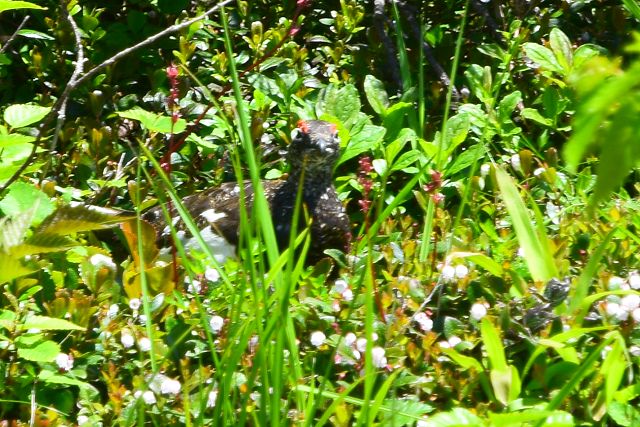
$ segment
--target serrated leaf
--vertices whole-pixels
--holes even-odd
[[[21,277],[34,273],[37,270],[24,266],[21,261],[17,258],[13,256],[8,254],[0,253],[0,284],[3,284],[15,279]]]
[[[178,133],[183,132],[186,128],[186,121],[183,119],[178,119],[175,124],[172,123],[172,119],[170,116],[153,113],[142,109],[142,108],[137,107],[129,110],[118,112],[116,113],[121,117],[139,121],[148,131],[163,133]]]
[[[27,360],[37,362],[51,362],[55,360],[57,356],[61,351],[59,345],[52,341],[42,341],[37,344],[27,347],[18,347],[17,350],[18,357]]]
[[[32,209],[21,213],[11,218],[7,217],[0,219],[0,249],[6,250],[21,243],[33,219],[34,211]]]
[[[55,318],[44,316],[29,316],[26,320],[21,326],[20,324],[21,329],[59,330],[78,330],[82,331],[86,330],[85,328],[63,319]]]
[[[384,115],[389,105],[389,99],[383,83],[372,75],[366,75],[364,82],[364,89],[367,100],[375,112],[379,115]]]
[[[524,43],[524,47],[527,57],[544,69],[555,72],[559,74],[563,74],[564,70],[555,57],[554,53],[549,49],[541,45],[534,43]]]
[[[448,412],[441,412],[429,417],[421,423],[421,426],[426,427],[434,427],[471,426],[478,427],[485,426],[485,423],[477,416],[468,410],[463,408],[455,408]]]
[[[41,120],[50,112],[51,108],[30,104],[16,104],[8,106],[4,112],[4,120],[11,128],[22,128],[38,122]]]
[[[135,218],[135,214],[129,212],[89,205],[81,205],[71,206],[67,205],[59,208],[52,214],[44,220],[35,233],[66,235],[73,233],[104,229],[108,228],[128,220]]]
[[[47,253],[58,252],[63,251],[78,245],[78,242],[68,237],[56,234],[42,233],[36,233],[21,244],[15,246],[10,248],[9,253],[17,257],[22,257],[28,255]]]
[[[455,149],[459,145],[465,140],[470,126],[470,119],[468,114],[464,113],[459,113],[448,119],[446,129],[446,135],[443,147],[445,148],[446,152],[445,158],[449,156]]]

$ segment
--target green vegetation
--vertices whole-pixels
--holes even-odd
[[[638,173],[640,122],[640,7],[636,0],[551,2],[317,0],[196,2],[165,0],[31,2],[0,0],[0,421],[1,425],[98,426],[168,425],[507,426],[640,425],[640,211]],[[343,149],[333,179],[352,223],[351,250],[333,249],[315,266],[304,265],[310,242],[307,228],[295,230],[288,249],[280,253],[261,181],[287,174],[283,154],[298,120],[319,118],[336,124]],[[186,250],[176,237],[173,256],[163,256],[155,244],[155,230],[139,216],[161,201],[197,236],[197,224],[184,208],[180,198],[226,181],[253,181],[257,199],[251,212],[242,206],[238,258],[221,263],[198,236],[202,250]],[[305,205],[297,203],[295,217],[306,218]]]

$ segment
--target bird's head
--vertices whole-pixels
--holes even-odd
[[[301,120],[292,134],[292,142],[289,147],[288,154],[288,160],[291,166],[292,173],[298,172],[304,169],[306,174],[324,171],[325,172],[331,174],[333,167],[339,156],[340,152],[340,142],[337,129],[335,125],[326,121],[316,120]]]

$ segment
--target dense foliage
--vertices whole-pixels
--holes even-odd
[[[640,36],[633,32],[640,20],[640,5],[635,1],[392,1],[225,1],[225,6],[183,0],[30,2],[0,0],[0,419],[4,425],[454,425],[640,425],[640,369],[640,210],[637,174],[640,97]],[[179,198],[221,182],[280,178],[288,172],[283,155],[299,118],[335,122],[343,145],[334,180],[352,222],[353,244],[348,254],[336,247],[316,266],[304,267],[309,234],[299,229],[296,251],[277,252],[269,212],[257,205],[242,223],[238,258],[220,265],[207,249],[186,252],[177,238],[172,257],[163,257],[155,244],[155,230],[139,218],[142,211],[164,201],[193,228]]]

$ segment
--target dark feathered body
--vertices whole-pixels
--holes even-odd
[[[311,246],[307,256],[307,263],[314,263],[324,256],[323,251],[329,247],[347,251],[350,241],[350,226],[348,218],[332,183],[332,168],[339,154],[339,141],[333,125],[322,121],[309,121],[301,123],[289,149],[288,160],[292,168],[287,180],[267,180],[262,183],[270,209],[279,247],[284,250],[288,244],[299,181],[304,177],[303,192],[303,202],[312,220],[311,229]],[[240,217],[240,186],[236,183],[225,183],[218,187],[212,188],[185,198],[183,203],[196,222],[205,240],[220,262],[233,253],[238,245]],[[145,213],[144,218],[153,224],[158,232],[158,238],[161,246],[168,246],[170,234],[159,207]],[[175,220],[174,225],[178,231],[178,236],[188,248],[197,247],[181,221]],[[243,184],[245,205],[250,216],[254,198],[253,186],[248,181]],[[302,211],[298,232],[302,231],[306,225]]]

